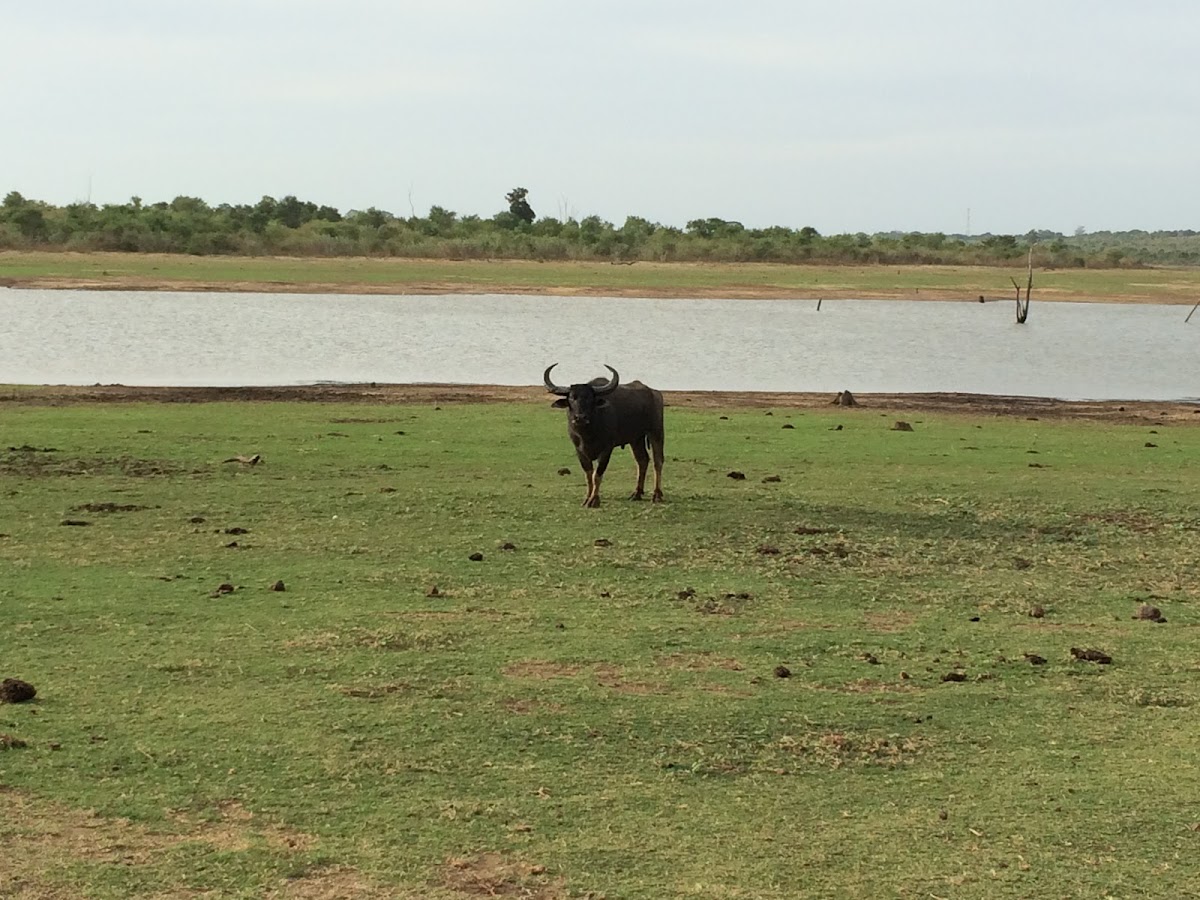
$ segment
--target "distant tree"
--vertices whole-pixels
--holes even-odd
[[[299,201],[295,195],[286,195],[276,205],[272,217],[288,228],[295,229],[310,221],[316,216],[317,208],[315,204],[307,201]]]
[[[528,192],[524,187],[517,187],[506,195],[510,213],[519,220],[527,224],[531,224],[537,216],[526,199]]]
[[[436,236],[448,237],[452,234],[458,217],[455,212],[434,204],[430,210],[428,217],[428,226],[427,233]]]

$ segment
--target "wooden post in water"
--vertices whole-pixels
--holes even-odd
[[[1193,307],[1185,319],[1185,324],[1187,324],[1192,316],[1195,312],[1197,308],[1200,308],[1200,300]]]
[[[820,311],[822,300],[824,298],[819,298],[818,301],[816,309],[818,311]]]

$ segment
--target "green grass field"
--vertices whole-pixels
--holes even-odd
[[[410,406],[237,403],[23,406],[0,408],[0,675],[34,683],[36,702],[0,706],[0,884],[3,897],[701,897],[1182,897],[1195,893],[1200,846],[1199,615],[1200,429],[911,414],[912,433],[890,430],[896,415],[858,410],[667,410],[666,504],[629,504],[633,464],[624,453],[609,470],[603,507],[588,511],[561,414],[544,404]],[[1111,653],[1111,666],[1072,659],[1071,647]],[[1166,624],[1132,618],[1141,602],[1161,608]],[[221,460],[250,452],[264,456],[255,468]]]
[[[1014,296],[1010,277],[1025,283],[1023,262],[1008,268],[957,266],[835,266],[825,265],[640,263],[632,265],[574,262],[540,262],[509,260],[415,260],[391,258],[324,258],[172,256],[155,254],[19,252],[0,252],[0,277],[25,282],[76,280],[119,286],[127,282],[177,289],[199,286],[244,285],[267,289],[382,291],[458,290],[472,292],[614,292],[665,295],[864,296],[973,299],[981,294],[993,299]],[[1200,269],[1190,268],[1039,270],[1036,274],[1034,299],[1117,300],[1192,304],[1200,297]]]

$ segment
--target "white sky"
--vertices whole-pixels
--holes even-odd
[[[1200,228],[1200,4],[1190,0],[945,0],[740,0],[610,0],[601,4],[557,0],[99,0],[0,0],[0,189],[59,204],[90,198],[97,203],[198,196],[215,205],[291,195],[343,210],[375,206],[402,215],[427,213],[431,204],[486,217],[506,208],[505,192],[523,185],[538,215],[598,215],[620,226],[628,214],[679,227],[694,218],[718,216],[753,226],[816,227],[821,233],[897,230],[964,232],[988,232]]]

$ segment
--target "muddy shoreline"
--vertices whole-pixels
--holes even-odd
[[[830,393],[794,392],[664,391],[669,406],[700,409],[756,409],[766,411],[838,410],[850,416],[928,413],[1046,419],[1094,420],[1112,423],[1200,425],[1200,404],[1169,401],[1066,401],[1049,398],[952,393],[855,393],[856,407],[837,407]],[[160,387],[112,385],[75,386],[11,386],[0,389],[0,409],[7,405],[44,406],[103,403],[204,403],[213,402],[332,403],[398,405],[430,405],[476,403],[543,403],[548,398],[543,386],[469,385],[463,384],[350,384],[328,385],[243,387]]]
[[[911,288],[847,288],[756,285],[688,286],[628,286],[528,285],[516,283],[464,283],[459,281],[351,282],[233,280],[229,281],[186,280],[128,275],[114,275],[101,278],[50,276],[12,276],[0,278],[0,287],[19,289],[192,293],[272,293],[350,295],[507,295],[573,297],[611,297],[661,299],[836,300],[844,299],[961,302],[1013,302],[1013,296],[996,291],[984,295],[958,289],[933,287]],[[1122,303],[1135,304],[1151,303],[1190,305],[1193,300],[1132,291],[1102,295],[1043,286],[1036,291],[1035,302]]]

